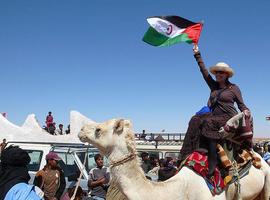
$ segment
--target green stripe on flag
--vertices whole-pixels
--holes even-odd
[[[193,43],[192,42],[192,41],[188,36],[186,33],[184,33],[172,38],[166,36],[160,33],[153,28],[151,27],[149,27],[149,28],[145,34],[143,38],[143,41],[151,45],[156,46],[169,46],[176,43],[181,42]]]
[[[186,42],[190,44],[192,43],[192,39],[190,39],[186,33],[182,33],[184,34],[181,34],[173,38],[168,38],[168,40],[161,45],[159,46],[168,46],[181,42]]]
[[[155,46],[159,46],[161,45],[168,40],[168,37],[165,36],[156,31],[154,28],[150,27],[149,28],[145,34],[143,38],[143,41],[151,45]]]

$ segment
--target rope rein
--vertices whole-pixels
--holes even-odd
[[[76,187],[72,196],[70,199],[70,200],[74,200],[75,199],[78,188],[79,187],[83,172],[83,171],[85,168],[86,160],[87,156],[87,152],[85,152],[84,163],[83,161],[83,166],[80,170],[80,175],[76,184]]]
[[[240,176],[237,169],[237,163],[234,159],[233,164],[233,172],[235,177],[237,177],[237,178],[234,184],[235,184],[236,190],[236,198],[237,200],[241,200],[242,199],[241,196],[241,187],[240,180]]]

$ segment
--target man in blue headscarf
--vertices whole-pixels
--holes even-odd
[[[2,151],[1,155],[0,172],[0,200],[38,200],[42,199],[42,195],[40,196],[37,194],[35,186],[32,186],[28,184],[30,177],[28,173],[27,165],[30,161],[30,158],[27,152],[23,150],[16,146],[10,146]]]

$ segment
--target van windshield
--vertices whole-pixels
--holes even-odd
[[[28,154],[29,155],[31,160],[30,162],[27,166],[27,167],[29,171],[33,171],[37,172],[40,169],[41,161],[43,153],[42,151],[38,150],[31,150],[25,149],[25,150]]]
[[[94,156],[100,152],[96,149],[88,149],[87,154],[86,161],[86,165],[85,167],[88,173],[89,173],[89,172],[92,168],[96,167],[96,162],[95,164]],[[76,152],[77,156],[79,157],[81,162],[84,163],[85,154],[85,150],[84,152]],[[108,160],[105,156],[104,159],[104,166],[107,166],[108,168],[109,164]]]
[[[64,152],[57,152],[58,156],[61,157],[61,161],[60,159],[58,162],[60,166],[63,170],[66,177],[76,174],[79,175],[80,173],[80,171],[75,161],[75,159],[73,155],[72,154],[68,154]]]

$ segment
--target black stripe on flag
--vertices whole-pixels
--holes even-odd
[[[193,25],[198,24],[196,23],[195,23],[184,18],[177,16],[160,16],[159,18],[166,20],[180,28],[186,28]]]

